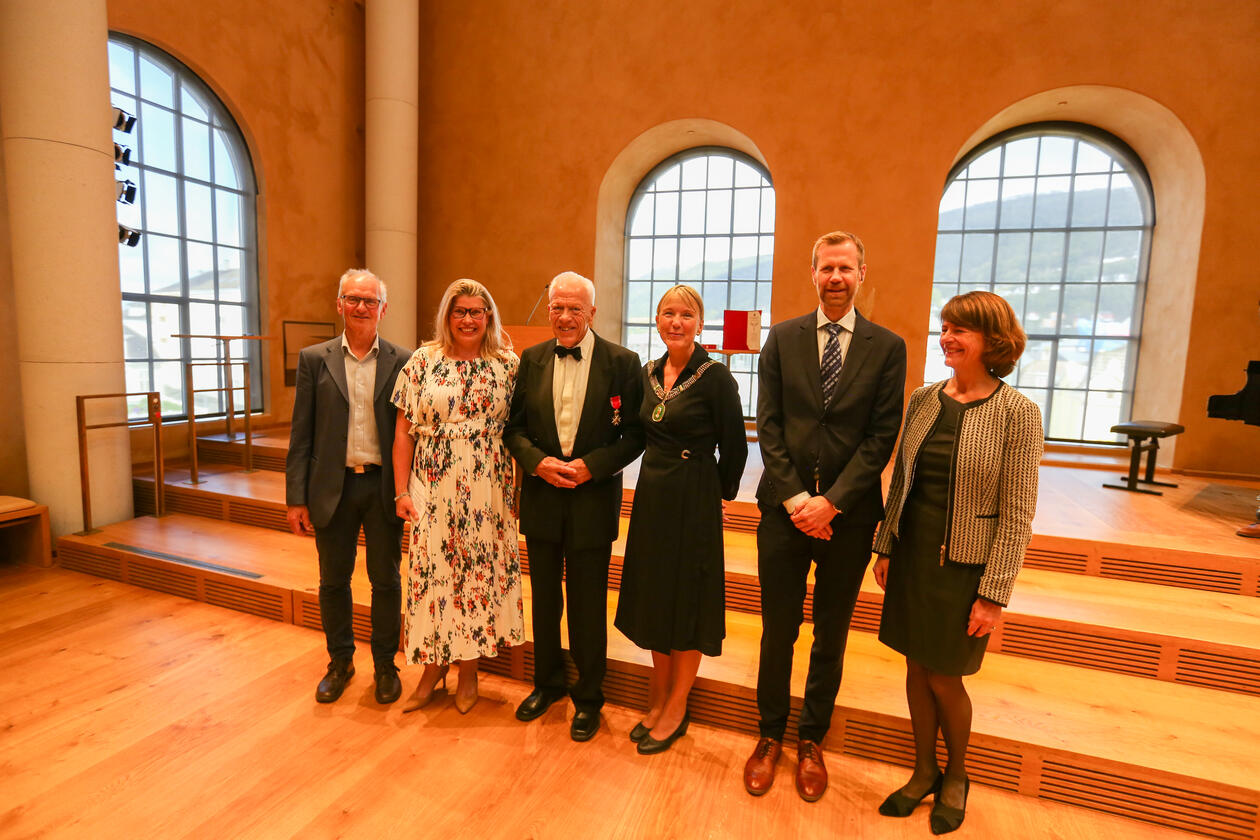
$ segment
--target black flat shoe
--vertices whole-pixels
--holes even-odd
[[[334,661],[329,663],[326,674],[317,686],[316,699],[318,703],[331,703],[336,701],[342,694],[348,682],[355,672],[352,661]]]
[[[644,755],[660,753],[668,750],[676,740],[685,734],[689,725],[689,711],[684,716],[678,728],[669,736],[663,740],[658,741],[651,736],[650,732],[637,744],[637,752]]]
[[[936,793],[935,802],[930,813],[929,823],[931,831],[935,835],[950,833],[957,830],[962,824],[965,818],[966,804],[969,793],[970,781],[968,777],[965,781],[963,808],[956,808],[943,804],[940,793]]]
[[[515,712],[515,716],[518,720],[528,722],[542,716],[553,703],[565,696],[563,692],[557,692],[549,690],[535,689],[518,706]]]
[[[904,788],[898,790],[888,796],[878,808],[879,813],[885,816],[902,818],[909,817],[921,802],[930,794],[938,793],[943,781],[943,773],[938,773],[930,788],[919,797],[915,798],[903,793]]]
[[[402,687],[397,668],[391,664],[383,667],[375,672],[375,699],[378,704],[387,705],[396,701],[401,695]]]
[[[589,741],[598,731],[600,724],[600,715],[598,711],[589,711],[577,710],[571,723],[570,735],[572,740],[579,742]]]
[[[639,743],[650,734],[650,729],[641,721],[632,728],[629,734],[629,738],[632,742]]]

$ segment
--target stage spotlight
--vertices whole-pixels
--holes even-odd
[[[129,180],[121,180],[116,182],[117,201],[129,205],[134,203],[137,191],[135,183]]]
[[[129,133],[133,130],[136,120],[136,118],[120,108],[114,106],[113,111],[114,119],[113,128],[124,133]]]
[[[131,149],[114,142],[114,159],[116,164],[130,165],[131,159]]]
[[[119,224],[118,227],[118,236],[120,244],[124,244],[130,247],[134,247],[139,243],[141,236],[141,232]]]

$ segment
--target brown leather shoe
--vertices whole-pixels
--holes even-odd
[[[817,801],[825,792],[828,782],[828,777],[823,758],[822,750],[817,742],[802,739],[798,746],[798,765],[796,777],[796,787],[803,800],[810,802]]]
[[[775,775],[775,766],[782,752],[782,741],[767,737],[759,739],[752,755],[746,762],[743,776],[745,787],[748,793],[754,796],[764,795],[772,786]]]

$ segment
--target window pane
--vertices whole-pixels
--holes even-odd
[[[658,238],[654,241],[653,266],[652,277],[656,280],[666,280],[672,282],[676,280],[677,262],[677,238]]]
[[[1132,283],[1137,280],[1137,276],[1142,238],[1142,231],[1109,231],[1106,236],[1106,252],[1103,262],[1101,280],[1105,282]]]
[[[143,99],[163,105],[169,108],[174,107],[173,94],[173,76],[172,72],[152,62],[143,55],[140,59],[140,95]]]
[[[1083,141],[1079,141],[1077,150],[1076,173],[1106,173],[1110,171],[1112,160],[1111,156],[1098,147]]]
[[[733,187],[733,158],[719,155],[712,155],[707,158],[708,162],[708,171],[707,186],[710,190]]]
[[[756,310],[756,283],[736,282],[731,284],[730,299],[730,308],[738,310]]]
[[[756,280],[758,239],[756,236],[733,237],[732,244],[732,261],[730,275],[732,280]]]
[[[680,231],[685,234],[700,234],[704,233],[705,215],[705,193],[701,191],[689,191],[681,194],[681,220]]]
[[[1110,210],[1108,216],[1108,224],[1115,226],[1137,226],[1143,224],[1142,213],[1135,187],[1129,176],[1123,173],[1112,174]]]
[[[632,239],[629,243],[628,269],[627,273],[630,280],[640,280],[649,279],[651,275],[651,263],[652,241],[648,239]]]
[[[995,178],[999,173],[1001,153],[1001,148],[996,148],[977,157],[969,166],[967,172],[967,178],[971,179],[984,178]]]
[[[992,261],[995,238],[994,234],[987,233],[973,234],[969,233],[964,236],[961,281],[961,286],[965,289],[988,287],[992,280]]]
[[[1069,285],[1064,287],[1063,313],[1060,334],[1090,335],[1093,329],[1097,290],[1097,286],[1092,285]]]
[[[627,296],[625,316],[628,321],[642,321],[651,319],[653,311],[653,303],[650,299],[651,283],[631,282],[627,284]]]
[[[1026,176],[1035,174],[1037,169],[1038,139],[1034,137],[1012,141],[1005,145],[1005,155],[1003,165],[1003,177],[1009,177]]]
[[[1103,231],[1081,231],[1072,233],[1070,239],[1067,269],[1065,280],[1069,283],[1098,283],[1104,236]]]
[[[1031,227],[1033,212],[1033,198],[1036,185],[1036,178],[1026,177],[1024,178],[1010,178],[1002,181],[1001,190],[1002,199],[1001,208],[1001,226],[1006,229]]]
[[[764,180],[758,171],[751,166],[741,161],[735,161],[734,166],[736,187],[762,187]]]
[[[218,270],[217,274],[218,290],[218,299],[226,301],[245,302],[245,285],[242,270],[243,252],[238,249],[228,248],[218,248]]]
[[[773,188],[767,187],[761,188],[761,197],[759,231],[761,233],[773,233],[775,220],[775,194]]]
[[[180,318],[180,308],[178,304],[154,303],[150,305],[151,317],[151,336],[154,359],[181,359],[181,340],[171,337],[182,332]]]
[[[997,221],[997,209],[998,183],[996,179],[977,180],[967,182],[965,218],[965,228],[972,229],[995,228]]]
[[[207,123],[210,119],[208,107],[197,93],[186,84],[181,84],[181,92],[180,107],[183,113],[193,116]]]
[[[214,250],[211,245],[200,243],[191,242],[186,244],[186,250],[188,262],[188,273],[189,295],[194,298],[207,299],[215,299]]]
[[[681,165],[681,189],[705,189],[707,185],[707,157],[699,156],[683,161]]]
[[[958,234],[938,233],[933,278],[934,282],[957,282],[959,274],[962,242],[962,236]]]
[[[223,335],[245,335],[245,316],[243,308],[239,306],[221,305],[219,309],[219,329]],[[239,359],[242,350],[239,346],[241,342],[234,342],[234,359]],[[239,378],[240,370],[234,368],[233,374],[238,385],[243,381]]]
[[[1107,212],[1107,190],[1110,175],[1089,175],[1076,177],[1072,201],[1072,226],[1077,227],[1091,227],[1105,225]]]
[[[712,190],[708,192],[706,219],[706,232],[712,234],[730,233],[731,226],[732,193],[728,190]]]
[[[111,40],[108,45],[109,69],[109,78],[111,86],[127,93],[135,94],[134,51],[128,46]]]
[[[215,190],[215,205],[217,217],[217,241],[222,244],[234,246],[240,246],[244,244],[241,228],[241,223],[243,218],[241,197],[237,194],[221,190]]]
[[[1024,309],[1027,286],[1020,284],[995,284],[994,292],[1006,300],[1011,306],[1020,322],[1024,322]]]
[[[241,188],[237,174],[236,165],[226,143],[224,133],[220,130],[214,130],[214,179],[217,184],[232,188]]]
[[[1074,139],[1062,137],[1046,136],[1041,138],[1040,152],[1038,166],[1038,174],[1045,175],[1066,174],[1072,171],[1073,148],[1075,144]]]
[[[1058,350],[1055,362],[1055,374],[1054,383],[1056,388],[1083,388],[1087,384],[1090,359],[1091,342],[1086,339],[1061,339],[1058,344]]]
[[[1098,306],[1097,323],[1095,330],[1097,335],[1110,335],[1127,336],[1132,334],[1133,320],[1136,302],[1136,284],[1109,284],[1101,287]]]
[[[1056,389],[1053,391],[1048,436],[1052,438],[1074,439],[1079,440],[1081,437],[1085,392],[1076,390],[1068,391]]]
[[[124,358],[128,360],[145,359],[149,358],[148,316],[147,306],[143,302],[123,300]],[[146,385],[143,390],[148,390]]]
[[[1068,197],[1071,187],[1071,177],[1040,177],[1037,179],[1034,227],[1065,227],[1067,218]]]
[[[121,286],[123,294],[143,294],[145,290],[144,271],[144,248],[139,246],[133,247],[119,245],[119,262]]]
[[[1028,283],[1058,283],[1062,279],[1065,239],[1065,235],[1061,233],[1038,232],[1033,235],[1030,262],[1028,270]]]
[[[1029,340],[1024,352],[1019,361],[1019,387],[1024,388],[1044,388],[1048,386],[1050,381],[1050,369],[1054,348],[1054,342],[1047,340]]]
[[[185,235],[189,238],[211,242],[214,238],[213,218],[211,207],[211,191],[209,187],[190,182],[184,182],[185,208]],[[238,242],[231,242],[228,244],[238,244]]]
[[[704,240],[699,238],[685,238],[679,240],[679,276],[680,282],[692,283],[701,280],[703,275],[704,249]]]
[[[705,278],[720,278],[725,276],[730,257],[730,239],[726,237],[706,237],[705,244]]]
[[[998,249],[994,277],[996,283],[1022,283],[1028,278],[1029,255],[1031,236],[1027,233],[1003,233],[998,236]]]
[[[1110,427],[1122,421],[1121,412],[1123,401],[1123,394],[1118,391],[1090,391],[1087,398],[1087,407],[1084,420],[1083,440],[1108,441],[1115,437],[1110,431]]]
[[[933,284],[929,322],[929,330],[935,332],[940,330],[939,314],[945,303],[958,293],[958,286],[954,284]]]
[[[173,295],[177,296],[183,293],[183,283],[179,239],[149,234],[142,237],[141,244],[146,248],[149,276],[149,291],[152,294]]]
[[[655,207],[655,194],[643,194],[632,207],[632,211],[630,227],[630,235],[635,237],[651,235],[653,231]]]
[[[209,181],[211,177],[210,156],[210,129],[207,124],[184,117],[181,121],[183,149],[183,172],[190,177]]]
[[[773,235],[767,236],[763,235],[759,239],[758,281],[766,281],[767,293],[769,289],[769,282],[772,276],[772,271],[774,248],[774,240]],[[770,297],[766,297],[766,306],[768,307]],[[767,323],[763,318],[763,323]]]
[[[960,230],[963,226],[963,209],[965,198],[966,183],[962,181],[953,181],[946,189],[941,199],[938,226],[939,230]]]
[[[658,235],[669,235],[677,233],[679,229],[679,195],[675,193],[657,193],[656,198],[653,232]]]
[[[139,161],[147,167],[155,167],[170,171],[176,171],[174,115],[169,111],[147,103],[141,103],[141,111],[136,125],[140,143],[140,154]]]
[[[1122,390],[1126,383],[1130,342],[1125,340],[1095,340],[1094,345],[1094,356],[1092,362],[1090,377],[1090,386],[1097,389]]]
[[[1059,318],[1059,306],[1062,287],[1058,284],[1028,285],[1024,326],[1027,333],[1046,334],[1054,334],[1057,330]]]
[[[734,191],[734,231],[738,233],[756,233],[759,227],[760,215],[759,203],[760,199],[760,189],[740,189]]]
[[[193,303],[189,304],[190,323],[190,333],[196,335],[214,335],[219,333],[215,308],[212,304]],[[217,349],[222,342],[214,342],[215,354],[217,358]]]
[[[142,189],[145,195],[145,205],[144,210],[145,226],[148,231],[176,235],[180,234],[178,208],[176,200],[176,181],[172,176],[146,171],[143,176]]]

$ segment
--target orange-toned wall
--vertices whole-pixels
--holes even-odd
[[[263,333],[280,338],[283,320],[335,321],[335,281],[345,269],[363,262],[363,7],[350,0],[268,0],[262,3],[237,0],[201,0],[195,3],[174,3],[163,0],[108,0],[109,28],[139,37],[169,52],[194,70],[218,94],[242,128],[252,155],[259,188],[259,265],[263,288]],[[276,340],[267,356],[268,405],[272,416],[286,423],[291,413],[293,389],[283,386],[282,343]],[[181,430],[173,442],[183,442]]]
[[[1167,0],[1041,0],[922,3],[911,0],[688,0],[573,0],[535,4],[496,0],[457,4],[433,1],[422,3],[419,315],[424,335],[441,289],[455,277],[470,276],[489,283],[510,322],[524,319],[546,280],[559,270],[593,271],[597,190],[611,162],[639,133],[666,121],[694,117],[726,123],[752,139],[768,162],[777,192],[774,316],[781,320],[813,305],[807,272],[809,246],[818,233],[842,226],[862,233],[868,247],[868,305],[874,318],[908,338],[912,372],[922,369],[938,200],[946,174],[969,134],[1006,106],[1040,91],[1071,85],[1105,85],[1134,90],[1175,112],[1199,146],[1207,172],[1206,219],[1197,283],[1184,313],[1191,321],[1188,371],[1180,418],[1188,430],[1178,443],[1176,467],[1260,475],[1260,429],[1205,417],[1206,396],[1240,389],[1246,360],[1260,357],[1259,291],[1250,248],[1260,217],[1252,189],[1260,180],[1260,4],[1250,0],[1192,3]]]

